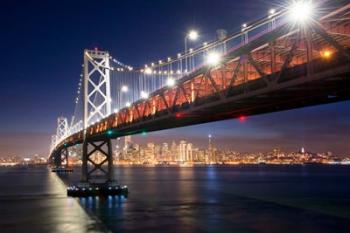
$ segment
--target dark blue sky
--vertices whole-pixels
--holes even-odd
[[[2,52],[0,59],[1,76],[0,89],[0,155],[45,153],[49,145],[50,135],[55,129],[56,118],[60,115],[70,116],[74,109],[74,100],[81,67],[83,49],[96,47],[109,51],[115,57],[128,64],[139,65],[175,54],[183,49],[183,38],[188,29],[197,27],[203,40],[213,40],[216,29],[223,28],[232,31],[240,27],[242,23],[264,15],[273,5],[272,1],[256,0],[237,1],[231,0],[171,0],[77,1],[32,1],[2,0],[0,11],[0,48]],[[267,150],[274,146],[279,146],[292,150],[304,145],[312,150],[332,150],[338,153],[350,153],[350,146],[346,143],[350,135],[350,102],[252,117],[243,124],[233,120],[185,128],[163,131],[149,135],[141,141],[156,139],[165,135],[170,139],[188,139],[205,146],[207,133],[212,133],[220,145],[243,151]]]

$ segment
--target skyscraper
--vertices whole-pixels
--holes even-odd
[[[125,140],[124,143],[124,148],[126,149],[131,145],[132,141],[131,136],[125,136],[124,139]]]
[[[186,161],[188,162],[192,162],[193,160],[193,152],[192,154],[193,150],[193,145],[192,143],[188,143],[186,146]]]
[[[178,152],[179,150],[179,156],[178,161],[185,162],[186,160],[186,148],[187,144],[185,140],[181,140],[178,147],[179,148]]]

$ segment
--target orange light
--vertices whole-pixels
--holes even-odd
[[[332,52],[331,51],[326,49],[326,50],[321,51],[321,56],[326,59],[327,59],[331,58],[332,54]]]

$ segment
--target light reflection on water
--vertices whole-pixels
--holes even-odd
[[[0,233],[12,232],[33,232],[37,233],[44,232],[50,232],[54,233],[69,232],[79,233],[90,232],[108,232],[107,228],[101,223],[99,219],[90,217],[75,199],[66,197],[66,186],[56,174],[49,172],[45,166],[38,168],[12,168],[3,173],[0,179]]]
[[[84,207],[89,213],[98,216],[113,232],[279,232],[307,232],[342,232],[350,219],[350,167],[300,166],[293,167],[277,166],[218,167],[214,166],[206,167],[145,167],[116,167],[116,176],[121,183],[128,185],[130,193],[127,199],[117,198],[100,198],[97,208],[91,208],[85,202]],[[69,176],[69,182],[78,181],[79,174],[75,173]]]
[[[44,169],[24,170],[13,170],[0,175],[0,232],[13,232],[17,228],[23,231],[25,225],[30,225],[34,232],[102,232],[107,231],[106,227],[114,232],[234,232],[292,232],[317,232],[321,233],[334,232],[344,232],[350,220],[350,167],[321,166],[271,167],[267,166],[223,167],[210,166],[208,167],[158,167],[154,168],[126,167],[116,169],[116,176],[123,184],[128,185],[130,192],[129,197],[100,197],[70,198],[66,196],[66,185],[79,181],[80,175],[77,168],[73,174],[58,176]],[[7,222],[10,216],[16,217],[16,222]]]

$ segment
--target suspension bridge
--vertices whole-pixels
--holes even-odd
[[[296,1],[284,8],[270,10],[266,16],[253,22],[242,25],[241,30],[231,34],[221,32],[216,40],[197,47],[187,49],[187,44],[184,52],[145,65],[139,68],[122,63],[111,56],[109,52],[96,49],[84,51],[81,77],[78,86],[75,111],[70,121],[62,117],[58,118],[57,131],[52,137],[50,152],[50,161],[57,167],[64,165],[68,166],[68,148],[82,143],[82,182],[79,187],[70,187],[69,190],[91,189],[91,184],[108,184],[110,189],[116,183],[113,179],[112,139],[130,135],[233,118],[346,100],[350,99],[350,4],[346,1]],[[97,163],[90,157],[97,151],[106,157],[102,162]],[[188,37],[193,39],[198,36],[193,32]]]

